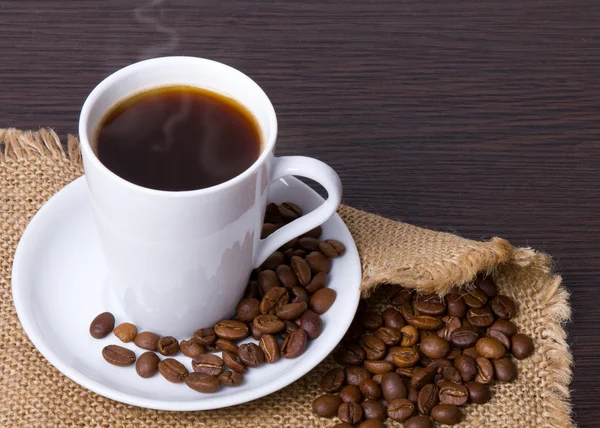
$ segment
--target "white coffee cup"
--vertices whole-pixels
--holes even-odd
[[[165,57],[139,62],[119,70],[102,81],[88,96],[81,111],[79,130],[85,174],[93,202],[95,215],[109,273],[108,279],[120,302],[129,322],[136,324],[140,330],[154,331],[159,334],[189,337],[196,329],[211,326],[220,319],[231,317],[243,293],[252,269],[261,265],[268,256],[288,241],[320,225],[333,215],[340,203],[342,188],[338,175],[322,161],[300,156],[274,157],[277,127],[275,111],[268,97],[256,83],[240,71],[215,61],[191,57]],[[150,189],[133,184],[114,174],[99,161],[93,146],[97,127],[108,110],[123,99],[150,89],[174,85],[186,85],[209,89],[234,99],[247,108],[256,118],[262,135],[262,151],[260,156],[246,171],[224,183],[205,189],[175,192]],[[328,199],[317,209],[281,228],[264,240],[260,239],[269,185],[278,179],[291,175],[306,177],[319,182],[328,191]]]

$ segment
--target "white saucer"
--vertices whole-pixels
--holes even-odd
[[[110,311],[115,315],[117,324],[127,321],[106,284],[107,269],[100,249],[86,182],[83,176],[68,185],[48,201],[33,218],[22,237],[15,255],[12,276],[13,297],[18,315],[24,329],[33,343],[49,362],[75,382],[103,396],[128,404],[155,409],[183,411],[212,409],[239,404],[265,396],[290,384],[311,370],[327,356],[341,339],[351,322],[359,301],[361,273],[359,256],[351,235],[342,220],[337,214],[323,225],[324,238],[334,238],[346,244],[346,255],[333,261],[329,287],[337,291],[337,299],[328,312],[323,315],[324,329],[320,337],[310,342],[304,354],[295,360],[281,360],[276,363],[249,370],[242,385],[238,387],[223,388],[215,394],[203,394],[193,391],[185,385],[169,383],[158,374],[149,380],[140,378],[133,367],[122,368],[109,365],[101,355],[102,348],[109,344],[124,345],[112,334],[101,340],[92,339],[88,331],[90,322],[99,312]],[[307,212],[324,201],[318,194],[297,179],[288,177],[271,186],[269,200],[275,202],[294,201]],[[191,370],[190,359],[179,354],[178,358]],[[124,344],[139,356],[143,351],[131,344]]]

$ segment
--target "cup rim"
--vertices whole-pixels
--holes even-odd
[[[255,172],[266,160],[271,155],[276,140],[278,128],[275,110],[269,98],[262,88],[252,79],[240,70],[220,62],[204,58],[188,56],[168,56],[144,60],[131,64],[116,71],[105,78],[93,89],[87,97],[81,109],[78,128],[81,152],[93,166],[121,185],[135,191],[161,197],[175,197],[180,198],[215,193],[234,186]],[[110,86],[123,77],[139,72],[148,66],[163,63],[167,64],[178,61],[184,61],[200,62],[214,66],[228,69],[249,80],[264,97],[266,102],[266,108],[269,121],[268,128],[264,130],[266,134],[261,154],[251,166],[236,176],[222,183],[210,187],[199,189],[179,191],[161,190],[144,187],[126,180],[113,172],[100,161],[92,149],[87,132],[87,127],[91,109],[96,101]]]

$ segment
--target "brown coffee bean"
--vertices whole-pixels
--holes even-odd
[[[288,337],[285,338],[281,346],[280,350],[282,358],[291,359],[296,358],[302,354],[305,351],[308,337],[306,331],[302,329],[298,329],[298,330],[291,332]]]
[[[512,353],[514,357],[520,360],[528,357],[532,355],[534,351],[534,347],[533,342],[527,335],[519,333],[512,336],[511,341],[511,345]]]
[[[180,349],[183,354],[188,357],[193,358],[197,356],[206,352],[206,348],[203,346],[198,344],[191,339],[189,340],[182,340],[180,344]]]
[[[467,315],[467,319],[471,324],[472,326],[479,327],[487,327],[491,325],[494,321],[494,317],[490,308],[487,305],[480,308],[472,308],[468,310]]]
[[[109,312],[104,312],[95,317],[92,321],[89,328],[90,335],[94,338],[101,339],[107,336],[112,332],[114,327],[115,321],[114,315]]]
[[[411,296],[412,296],[411,292],[406,289],[402,287],[392,286],[387,288],[385,293],[387,301],[391,304],[398,307],[403,305],[406,300],[411,300]]]
[[[424,386],[432,382],[433,378],[437,371],[437,368],[433,367],[427,367],[423,368],[419,367],[414,369],[412,378],[410,380],[410,387],[420,390]]]
[[[315,275],[321,272],[329,272],[331,268],[331,260],[318,251],[313,251],[305,256],[305,261],[309,266],[312,274]]]
[[[343,403],[339,406],[338,411],[338,418],[343,422],[352,424],[356,424],[362,420],[363,416],[363,410],[360,404],[352,402],[347,403]]]
[[[343,344],[334,354],[334,360],[342,365],[360,365],[366,358],[366,353],[364,349],[357,344],[353,343],[349,343],[347,344]]]
[[[261,239],[265,239],[279,228],[280,227],[276,224],[270,223],[264,223],[262,227],[261,235]]]
[[[466,348],[474,346],[478,339],[478,331],[471,327],[460,327],[452,332],[450,336],[450,340],[453,345],[460,348]]]
[[[200,345],[206,346],[210,345],[215,342],[216,338],[215,331],[211,328],[203,328],[196,331],[193,335],[192,339]]]
[[[360,383],[359,388],[363,395],[365,399],[378,400],[382,395],[382,391],[380,385],[371,379],[365,379]]]
[[[508,351],[510,351],[511,347],[511,340],[507,335],[502,332],[498,330],[490,330],[490,328],[488,328],[486,332],[486,335],[495,339],[501,343],[506,349]]]
[[[383,358],[386,354],[386,345],[378,338],[374,336],[364,334],[359,339],[359,344],[364,350],[366,354],[366,359],[373,360],[378,360]]]
[[[280,223],[284,220],[280,212],[277,204],[273,203],[269,203],[266,208],[264,220],[264,223]]]
[[[297,318],[301,316],[307,309],[307,302],[297,302],[295,303],[290,303],[286,304],[276,309],[276,314],[280,319],[285,320],[292,320]]]
[[[386,345],[391,346],[399,344],[402,338],[402,333],[397,328],[387,327],[383,326],[375,331],[374,336],[378,338],[386,344]]]
[[[436,369],[438,369],[444,367],[450,367],[454,364],[449,359],[445,358],[446,359],[433,359],[428,363],[426,367],[432,367]]]
[[[498,318],[503,319],[509,319],[515,316],[517,311],[516,306],[513,300],[506,296],[502,295],[498,295],[491,300],[491,308],[494,313]]]
[[[313,401],[312,408],[313,412],[317,415],[321,417],[325,417],[330,418],[336,415],[340,406],[342,402],[340,398],[334,395],[330,394],[326,394],[317,398]]]
[[[220,388],[220,382],[218,377],[209,375],[197,372],[189,374],[185,380],[186,385],[190,388],[198,392],[205,393],[212,393],[217,392]]]
[[[496,359],[504,357],[506,350],[502,344],[497,340],[491,337],[483,337],[478,340],[476,344],[476,349],[479,354],[483,357],[490,359]]]
[[[283,264],[286,260],[286,258],[283,253],[279,251],[276,251],[270,255],[261,266],[262,269],[266,269],[275,270],[278,266]]]
[[[320,315],[326,312],[333,304],[336,298],[336,294],[335,290],[328,288],[322,288],[313,294],[310,300],[310,308],[316,313]]]
[[[388,403],[395,399],[400,398],[407,398],[407,391],[406,387],[399,374],[392,372],[386,374],[382,377],[380,387],[381,385],[382,393],[384,398]]]
[[[492,364],[489,359],[483,357],[479,357],[475,360],[477,368],[477,374],[475,378],[475,381],[483,384],[487,384],[493,381],[494,377],[494,369]]]
[[[416,315],[409,320],[407,318],[408,323],[414,326],[419,329],[424,330],[436,330],[442,327],[443,323],[441,320],[433,316],[425,315]]]
[[[339,395],[340,399],[344,402],[353,402],[358,403],[362,401],[363,399],[362,393],[359,388],[355,385],[346,385],[340,390]]]
[[[215,342],[216,347],[220,350],[223,351],[228,351],[233,353],[236,354],[238,353],[238,346],[230,340],[221,338],[218,338]]]
[[[491,330],[495,330],[499,331],[503,333],[510,338],[517,333],[517,328],[515,324],[510,321],[501,319],[496,321],[488,328]]]
[[[241,385],[243,381],[243,375],[234,371],[224,371],[219,377],[219,381],[225,386],[233,387]]]
[[[387,308],[382,314],[384,322],[384,326],[394,328],[399,330],[407,324],[400,312],[392,308]]]
[[[363,410],[364,418],[368,420],[372,420],[383,421],[387,418],[386,410],[382,404],[378,401],[372,400],[366,400],[361,403]]]
[[[365,360],[363,364],[366,369],[371,373],[376,374],[384,374],[393,371],[394,367],[392,363],[384,360]]]
[[[442,338],[448,341],[450,340],[451,333],[462,326],[461,320],[456,317],[447,316],[442,319],[444,323],[441,329],[437,331],[437,335]]]
[[[425,355],[430,358],[443,358],[447,355],[450,350],[450,343],[444,339],[436,335],[431,335],[422,339],[420,346],[420,351]]]
[[[342,369],[338,368],[334,368],[326,373],[321,380],[320,385],[322,389],[326,392],[331,393],[336,392],[340,390],[344,384],[345,380],[345,373]]]
[[[145,349],[152,351],[157,351],[158,342],[160,338],[159,336],[151,332],[142,332],[137,335],[134,340],[134,344],[140,348]]]
[[[366,420],[362,422],[358,425],[358,428],[385,428],[385,424],[380,420],[377,420],[373,419],[371,420]],[[363,413],[364,411],[364,406],[363,408]]]
[[[328,274],[325,272],[320,272],[313,276],[309,283],[305,288],[306,292],[310,293],[314,293],[326,286],[328,279]]]
[[[497,287],[493,280],[489,277],[484,278],[480,276],[476,279],[475,286],[481,290],[490,298],[492,298],[496,296],[498,292]]]
[[[149,351],[142,353],[136,362],[136,371],[139,376],[143,378],[148,378],[152,377],[156,374],[158,370],[158,366],[160,359],[154,352]]]
[[[225,365],[232,370],[238,373],[242,374],[247,372],[247,367],[242,363],[237,355],[228,351],[222,351],[222,359]]]
[[[290,266],[284,264],[280,264],[275,270],[277,276],[280,281],[285,288],[290,289],[294,287],[298,286],[298,280],[293,270]]]
[[[491,396],[488,388],[486,385],[476,382],[470,382],[466,384],[466,386],[469,392],[469,398],[470,402],[477,404],[483,404],[488,402],[491,398]]]
[[[372,378],[376,383],[381,384],[381,380],[383,376],[383,374],[374,374]]]
[[[415,388],[410,387],[407,391],[407,399],[412,402],[416,405],[418,400],[418,396],[419,390],[418,390]]]
[[[238,303],[236,310],[236,315],[239,320],[243,322],[249,322],[253,320],[257,316],[260,314],[259,305],[260,307],[260,300],[253,298],[245,298]]]
[[[290,202],[284,202],[278,206],[279,212],[281,216],[285,222],[290,222],[302,216],[303,212],[301,207],[294,203]]]
[[[319,242],[318,247],[319,251],[327,257],[330,258],[336,258],[342,256],[345,252],[345,246],[340,242],[336,240],[331,239]]]
[[[322,233],[322,228],[321,226],[317,226],[317,227],[313,229],[300,236],[302,237],[309,236],[317,239],[321,237]]]
[[[280,356],[280,350],[279,345],[277,340],[274,335],[268,334],[264,334],[260,339],[259,345],[264,355],[264,359],[266,363],[273,363],[279,360]]]
[[[447,353],[446,359],[453,360],[459,355],[461,354],[461,349],[459,348],[453,347],[448,354]]]
[[[417,407],[420,413],[425,415],[429,415],[432,408],[436,406],[439,402],[439,389],[437,385],[431,383],[424,386],[419,392],[417,400]]]
[[[445,298],[447,307],[447,311],[449,316],[461,318],[466,315],[467,308],[465,302],[460,294],[448,294]]]
[[[168,381],[174,383],[181,383],[188,377],[189,373],[186,367],[178,361],[172,358],[168,358],[161,361],[158,365],[158,370],[163,377]]]
[[[157,351],[161,354],[165,356],[170,356],[174,355],[178,353],[180,348],[177,339],[171,336],[166,336],[158,340],[157,346]]]
[[[224,361],[219,357],[215,355],[211,354],[202,354],[192,359],[192,367],[195,372],[203,373],[208,375],[217,376],[223,372],[224,368]]]
[[[410,325],[406,325],[400,329],[401,333],[402,333],[402,337],[400,345],[404,347],[412,347],[418,342],[419,338],[419,332],[414,326]]]
[[[445,380],[456,383],[461,383],[462,381],[462,377],[460,373],[456,368],[452,367],[443,367],[438,370],[438,372]]]
[[[415,416],[405,421],[404,426],[404,428],[434,428],[433,422],[432,421],[429,417],[421,415],[417,416]]]
[[[303,237],[301,238],[300,238],[297,244],[298,247],[306,251],[314,251],[318,249],[319,247],[319,239],[314,238],[310,237]]]
[[[412,367],[416,365],[419,361],[420,357],[418,350],[414,347],[402,347],[394,352],[392,356],[395,365],[399,367]]]
[[[122,323],[114,329],[114,335],[119,338],[122,342],[127,343],[133,341],[137,335],[138,331],[136,326],[130,323]]]
[[[283,331],[279,333],[282,339],[285,339],[290,333],[299,329],[299,328],[294,321],[289,320],[285,320],[284,323],[285,326]]]
[[[440,404],[431,409],[431,416],[433,420],[437,422],[442,424],[453,425],[458,423],[462,417],[462,413],[458,407],[454,405],[448,404]]]
[[[481,357],[474,346],[472,347],[470,347],[463,350],[463,354],[472,358],[475,359],[479,357]]]
[[[273,288],[277,287],[281,287],[282,285],[275,271],[271,270],[264,270],[259,273],[258,278],[258,285],[260,290],[263,295]]]
[[[285,325],[283,321],[279,319],[276,315],[260,315],[255,317],[253,321],[253,325],[260,333],[267,334],[274,334],[278,333],[284,329]]]
[[[253,339],[256,340],[260,340],[263,334],[263,333],[258,330],[254,324],[255,323],[250,323],[249,325],[250,333]]]
[[[109,363],[113,365],[123,367],[131,365],[136,362],[136,356],[134,352],[126,348],[116,345],[108,345],[103,348],[102,353],[103,358]]]
[[[467,388],[460,384],[443,380],[439,388],[439,401],[444,404],[449,404],[457,406],[460,406],[464,404],[468,401],[469,394]]]
[[[429,315],[443,315],[446,311],[445,300],[436,295],[427,295],[423,296],[419,296],[413,301],[413,305],[414,309],[418,311],[422,314]]]
[[[463,381],[468,382],[472,380],[477,374],[477,367],[474,359],[467,355],[463,354],[455,358],[454,362],[454,366],[459,372]]]
[[[368,330],[375,330],[381,327],[383,323],[383,317],[378,313],[371,311],[366,311],[360,318],[361,325]]]
[[[492,360],[493,365],[496,379],[503,382],[511,382],[517,378],[517,369],[511,358],[507,356],[500,359]]]
[[[304,259],[307,253],[305,250],[301,249],[289,249],[291,250],[286,250],[286,252],[284,254],[287,258],[291,260],[291,258],[295,256]]]
[[[261,293],[260,289],[256,280],[250,280],[247,285],[244,294],[243,298],[249,298],[260,299],[261,297]]]
[[[312,278],[310,266],[308,264],[305,259],[297,256],[291,256],[291,266],[299,281],[301,285],[306,286],[310,283]]]
[[[397,368],[395,373],[399,374],[402,378],[409,380],[414,376],[415,367],[409,367],[407,368]]]
[[[484,306],[488,302],[488,298],[486,294],[481,290],[477,288],[473,288],[469,293],[464,295],[463,299],[466,305],[472,308],[480,308]]]
[[[274,287],[267,291],[264,295],[260,303],[259,308],[261,314],[275,314],[277,309],[289,302],[289,294],[286,288],[282,287]]]
[[[307,334],[309,339],[315,339],[320,336],[323,328],[322,321],[318,314],[311,310],[306,310],[298,320],[298,325],[301,329],[305,330]]]
[[[257,345],[253,343],[246,343],[239,346],[238,352],[238,356],[241,362],[248,367],[257,367],[261,364],[265,362],[265,357],[264,353],[261,348]]]
[[[304,288],[305,287],[299,286],[295,286],[289,291],[290,297],[290,301],[293,303],[306,302],[308,305],[309,299],[308,294]]]
[[[396,398],[388,402],[387,413],[388,418],[398,422],[403,422],[413,415],[415,409],[415,405],[409,400],[405,398]]]
[[[363,380],[370,379],[371,377],[370,373],[363,367],[357,366],[350,366],[345,368],[346,382],[350,385],[354,385],[358,387]]]
[[[249,334],[249,330],[248,326],[244,323],[240,321],[236,320],[220,320],[215,324],[214,329],[215,334],[219,337],[225,339],[235,341],[245,339]]]

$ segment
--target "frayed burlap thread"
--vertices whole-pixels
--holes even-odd
[[[41,356],[26,336],[16,316],[11,294],[11,267],[16,246],[30,219],[53,194],[83,173],[77,139],[70,136],[65,149],[52,129],[41,129],[35,132],[4,129],[0,133],[0,427],[126,426],[260,427],[330,427],[339,421],[319,418],[311,413],[311,403],[321,392],[318,386],[319,378],[335,364],[330,357],[297,382],[267,397],[231,408],[200,412],[168,412],[137,408],[112,401],[82,388],[61,374]],[[370,305],[384,305],[382,284],[399,284],[425,292],[445,293],[454,285],[469,284],[477,272],[486,272],[494,278],[502,292],[519,301],[520,311],[515,321],[522,331],[534,338],[536,349],[533,357],[518,362],[519,378],[510,384],[498,384],[493,387],[493,399],[485,405],[467,406],[461,427],[571,427],[570,390],[572,357],[569,351],[563,326],[570,318],[568,295],[559,276],[553,274],[551,257],[527,248],[515,249],[505,240],[495,238],[488,242],[471,241],[451,234],[427,230],[343,206],[339,210],[356,240],[361,257],[363,271],[362,294],[370,297]],[[388,420],[388,426],[402,426]]]

